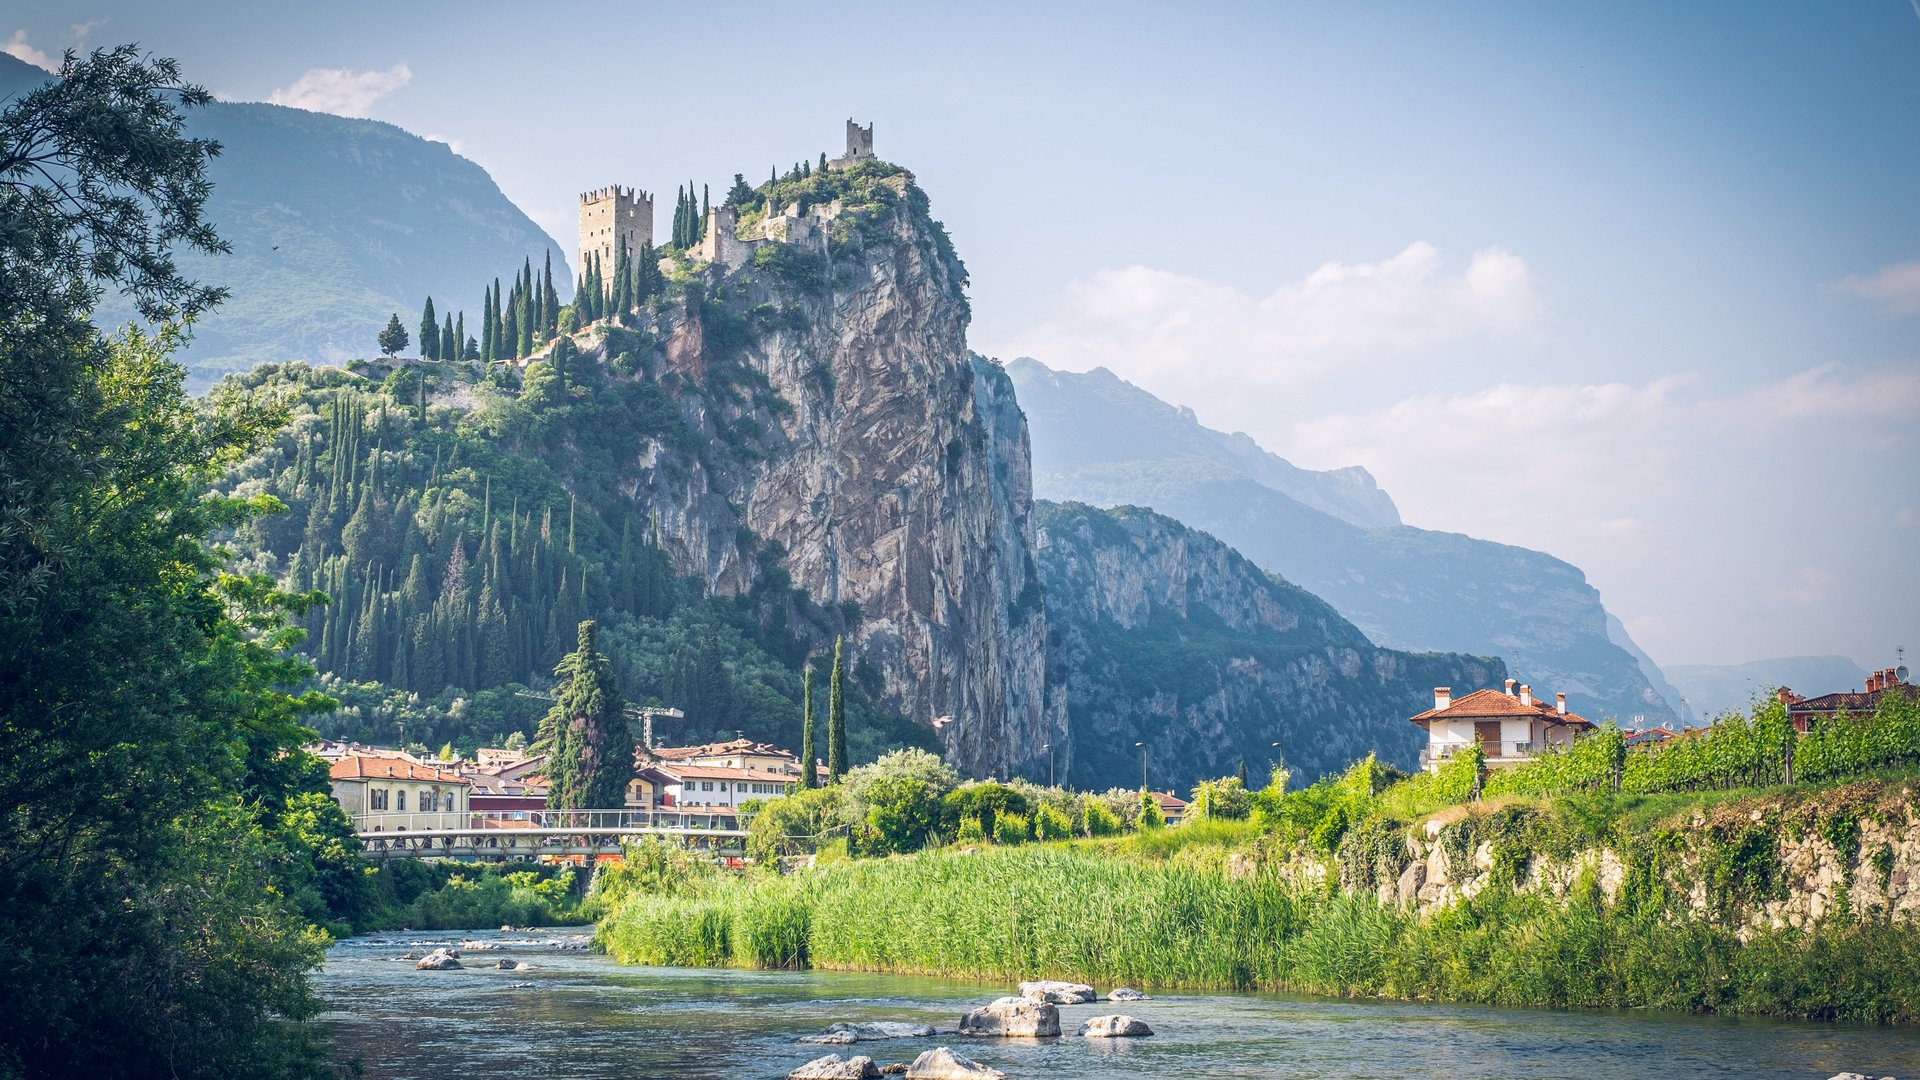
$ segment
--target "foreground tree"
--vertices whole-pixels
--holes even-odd
[[[596,648],[596,624],[590,620],[579,623],[577,649],[563,658],[554,673],[565,680],[557,701],[541,723],[536,747],[549,755],[547,807],[554,809],[617,809],[625,805],[626,790],[634,775],[634,741],[609,659]]]
[[[393,357],[406,348],[410,341],[408,333],[402,324],[397,313],[393,313],[388,324],[378,335],[378,344],[383,356]]]
[[[827,733],[828,747],[828,784],[840,783],[848,768],[846,742],[842,638],[836,638],[833,664],[830,675]]]
[[[298,639],[283,620],[316,598],[285,596],[264,579],[227,577],[206,538],[274,504],[202,497],[215,472],[272,435],[280,414],[230,395],[197,409],[184,393],[184,370],[167,358],[177,331],[104,337],[89,320],[103,287],[117,287],[149,321],[188,320],[222,299],[222,289],[186,278],[173,262],[177,249],[226,250],[203,215],[214,143],[185,137],[180,109],[210,102],[205,91],[182,81],[176,65],[126,47],[66,58],[57,79],[15,98],[0,114],[0,488],[0,785],[8,802],[0,826],[0,950],[16,967],[0,987],[0,1076],[301,1075],[321,1068],[305,1030],[288,1024],[316,1006],[303,978],[324,945],[300,907],[330,890],[349,901],[357,857],[336,806],[305,799],[325,789],[325,770],[299,751],[302,715],[329,703],[283,689],[308,670],[284,653]]]
[[[803,702],[802,735],[800,755],[800,774],[797,787],[802,790],[818,787],[817,764],[814,731],[813,699],[811,692],[811,664],[803,670]]]

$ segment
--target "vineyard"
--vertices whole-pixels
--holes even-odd
[[[1641,794],[1767,786],[1798,782],[1842,780],[1920,763],[1920,700],[1888,694],[1873,713],[1820,719],[1806,735],[1796,732],[1782,703],[1768,702],[1746,717],[1731,717],[1667,743],[1628,748],[1623,732],[1609,723],[1564,750],[1543,754],[1523,765],[1489,773],[1482,794],[1548,796],[1610,791]]]

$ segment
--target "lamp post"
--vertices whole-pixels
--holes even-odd
[[[1148,782],[1148,753],[1144,742],[1136,742],[1135,746],[1141,750],[1141,774],[1142,778],[1141,789],[1143,793],[1149,791]]]
[[[1271,745],[1273,752],[1270,764],[1270,778],[1273,773],[1277,773],[1284,758],[1281,749],[1281,742],[1273,742]]]
[[[1051,742],[1044,744],[1043,749],[1047,752],[1049,769],[1048,773],[1049,779],[1049,787],[1055,786],[1054,763]]]

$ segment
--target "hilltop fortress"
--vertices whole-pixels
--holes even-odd
[[[726,207],[709,207],[701,242],[686,253],[693,259],[733,269],[746,263],[759,243],[772,242],[824,247],[826,240],[825,224],[838,215],[840,203],[812,206],[803,214],[798,203],[778,208],[769,201],[765,215],[747,235],[738,235],[736,213]],[[579,267],[583,271],[594,258],[605,268],[612,268],[620,248],[634,254],[654,241],[654,196],[647,191],[613,185],[579,195]],[[873,147],[873,123],[863,127],[849,118],[846,123],[846,149],[843,155],[828,162],[836,171],[877,159]]]

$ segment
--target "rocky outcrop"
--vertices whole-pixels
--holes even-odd
[[[1115,1002],[1130,1002],[1150,1000],[1149,996],[1135,989],[1124,987],[1119,987],[1111,991],[1107,996],[1107,1000]]]
[[[462,969],[462,965],[457,957],[457,953],[441,948],[434,950],[417,961],[415,965],[416,969],[433,971]]]
[[[1134,1017],[1122,1014],[1089,1017],[1084,1023],[1082,1035],[1087,1038],[1115,1038],[1148,1037],[1154,1034],[1149,1025]]]
[[[638,347],[648,354],[633,365],[671,389],[688,434],[679,446],[655,439],[634,462],[624,485],[645,508],[677,570],[701,576],[718,594],[741,595],[763,586],[770,566],[823,610],[846,617],[857,672],[869,672],[877,702],[924,725],[950,717],[942,732],[949,761],[972,773],[1008,775],[1043,757],[1042,744],[1063,744],[1064,712],[1049,705],[1043,664],[1048,622],[1031,567],[1030,491],[1025,429],[1008,381],[991,365],[975,365],[966,345],[965,273],[907,173],[874,166],[828,217],[827,258],[792,247],[762,248],[783,258],[704,268],[685,296],[642,317],[639,337],[580,335],[590,356]]]
[[[1220,541],[1148,510],[1036,503],[1039,531],[1036,558],[1047,595],[1050,628],[1049,669],[1063,676],[1074,750],[1068,782],[1084,788],[1139,784],[1140,756],[1133,744],[1146,742],[1151,784],[1181,788],[1246,767],[1256,787],[1264,778],[1277,741],[1297,779],[1311,780],[1375,751],[1392,760],[1412,762],[1424,736],[1406,719],[1430,706],[1434,685],[1489,685],[1505,677],[1498,660],[1443,654],[1407,654],[1376,647],[1322,599],[1267,574]]]
[[[1003,997],[983,1006],[974,1008],[962,1017],[958,1032],[963,1035],[991,1037],[1057,1037],[1061,1034],[1058,1011],[1053,1004],[1021,997]]]

